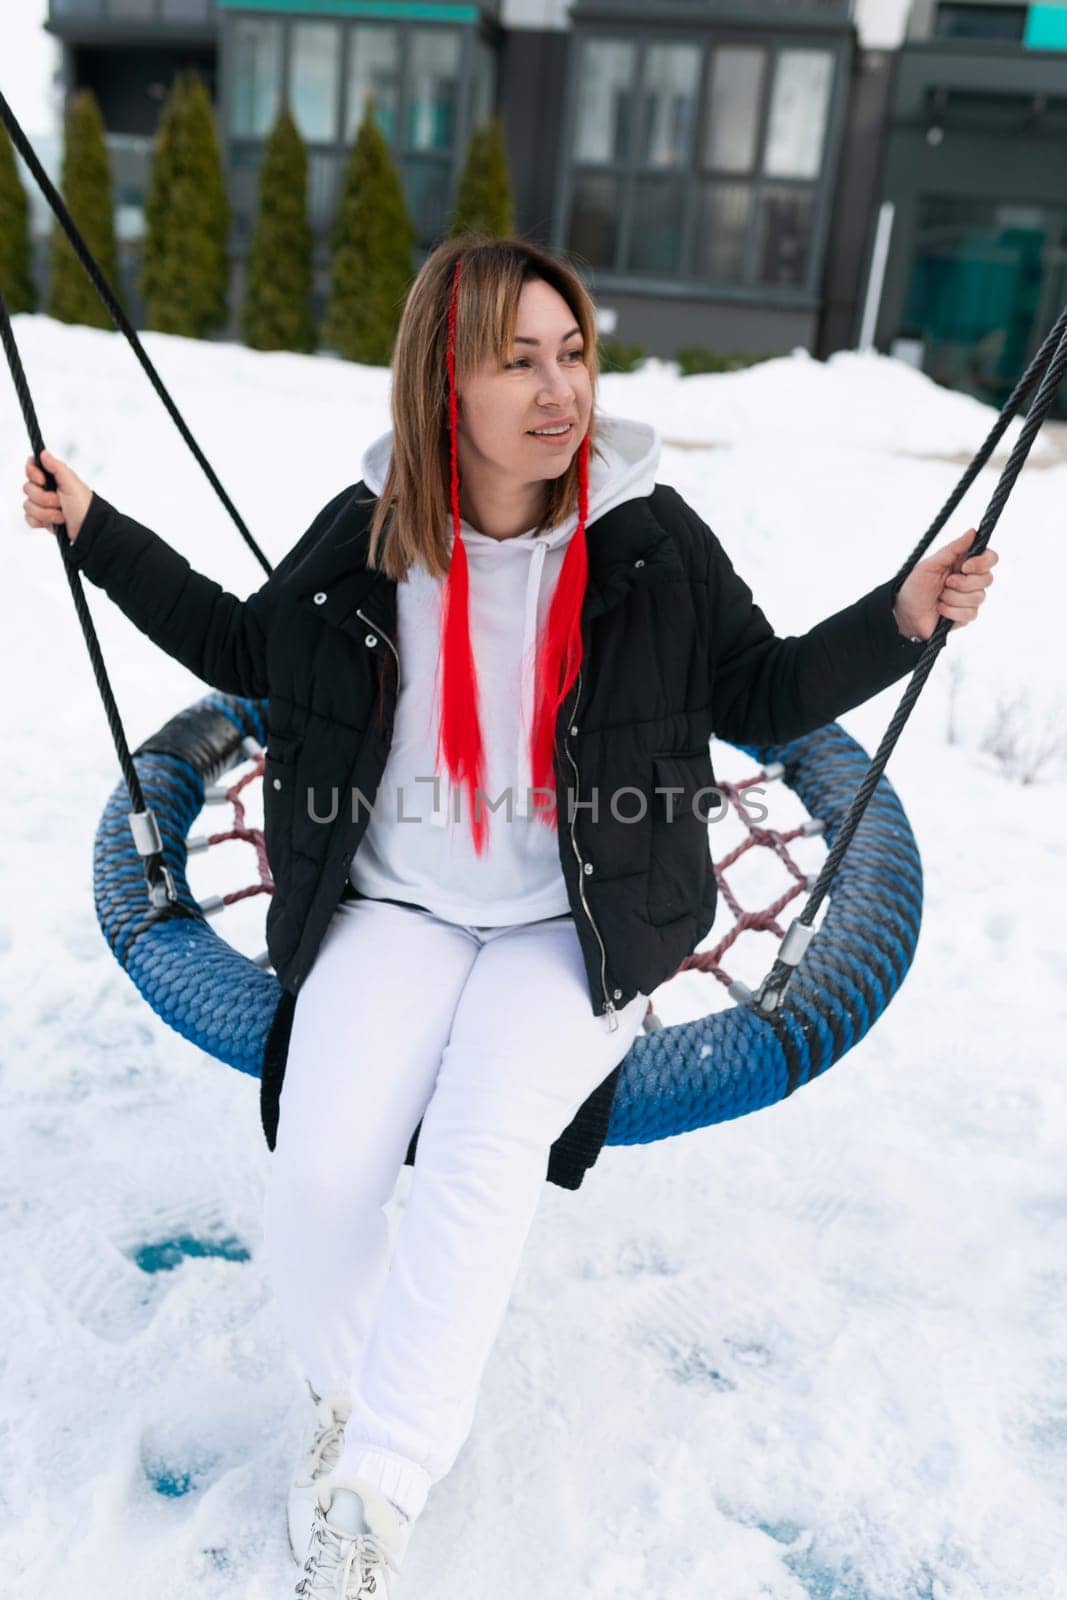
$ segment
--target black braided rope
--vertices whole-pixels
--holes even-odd
[[[72,559],[64,522],[53,525],[54,536],[89,655],[91,665],[128,793],[132,812],[145,813],[146,805],[140,780],[130,752],[124,728],[78,570]],[[43,466],[40,460],[44,445],[36,412],[12,329],[5,299],[0,288],[0,335],[30,439],[33,455],[50,491],[55,490],[55,479]],[[144,872],[151,900],[154,887],[158,896],[168,891],[161,850],[143,858]]]
[[[211,465],[197,443],[142,345],[61,197],[51,182],[7,101],[0,92],[0,118],[65,233],[76,255],[119,330],[123,333],[154,388],[189,448],[236,525],[249,548],[267,574],[271,574],[272,566],[254,539]],[[3,313],[5,324],[8,320],[5,309]]]
[[[1067,370],[1067,311],[1066,307],[1006,404],[990,434],[943,508],[896,577],[894,593],[941,528],[1005,431],[1014,409],[1032,386],[1042,365],[1044,372],[1017,439],[986,508],[965,560],[985,550],[1038,432],[1054,403]],[[921,656],[836,837],[809,896],[795,923],[810,929],[891,754],[953,625],[949,619],[941,616]],[[751,1004],[767,1016],[778,1010],[796,967],[778,956]]]

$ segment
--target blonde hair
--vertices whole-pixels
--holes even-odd
[[[393,431],[391,461],[371,520],[368,564],[400,582],[417,560],[434,576],[447,577],[451,546],[451,471],[447,348],[449,307],[456,259],[462,257],[455,332],[455,379],[458,394],[464,379],[489,358],[509,359],[523,284],[541,278],[567,302],[584,339],[584,363],[590,375],[594,408],[589,421],[590,449],[595,451],[594,420],[598,367],[595,305],[577,272],[551,252],[520,239],[465,235],[442,243],[429,256],[413,282],[404,307],[393,352],[391,408]],[[537,532],[556,525],[578,509],[578,450],[564,474],[546,481],[546,504]]]

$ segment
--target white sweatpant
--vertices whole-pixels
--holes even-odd
[[[352,1405],[338,1472],[368,1477],[412,1519],[420,1513],[432,1484],[447,1474],[472,1426],[479,1384],[509,1298],[546,1177],[549,1147],[594,1089],[622,1059],[642,1026],[648,999],[640,994],[618,1013],[618,1030],[594,1014],[572,916],[499,927],[476,927],[446,922],[429,911],[376,899],[341,901],[296,1004],[265,1202],[264,1251],[281,1320],[294,1355],[319,1396],[347,1391]],[[419,1118],[423,1118],[409,1197],[389,1255],[388,1204]]]

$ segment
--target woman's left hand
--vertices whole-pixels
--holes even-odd
[[[991,546],[978,555],[963,560],[978,531],[971,529],[917,564],[899,589],[894,606],[894,614],[899,631],[907,637],[916,636],[925,641],[931,637],[941,615],[950,618],[952,629],[965,626],[974,620],[993,580],[992,569],[1000,558]]]

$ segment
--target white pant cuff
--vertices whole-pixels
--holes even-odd
[[[398,1454],[373,1445],[350,1442],[346,1439],[342,1454],[330,1477],[351,1477],[364,1479],[373,1484],[412,1522],[423,1510],[433,1481],[425,1468]]]

